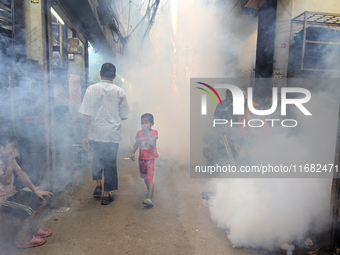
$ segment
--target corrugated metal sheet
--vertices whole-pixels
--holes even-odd
[[[11,5],[11,1],[9,0],[0,0],[0,27],[7,30],[12,30],[12,16]]]

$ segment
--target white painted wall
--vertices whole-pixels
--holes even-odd
[[[40,66],[45,67],[46,63],[46,42],[44,16],[44,12],[42,2],[36,3],[31,3],[31,1],[25,1],[24,9],[25,11],[25,20],[26,42],[26,50],[28,59],[33,59],[38,61]]]
[[[290,0],[290,2],[294,2],[292,4],[292,16],[295,17],[304,12],[307,11],[325,12],[332,13],[340,13],[340,2],[337,0],[329,0],[325,1],[317,0]]]
[[[255,68],[256,53],[257,35],[257,31],[256,29],[249,37],[241,48],[238,55],[237,76],[239,78],[252,78],[252,74],[253,70],[251,70]]]

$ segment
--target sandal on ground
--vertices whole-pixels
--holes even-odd
[[[45,242],[46,244],[46,240],[44,238],[38,237],[33,237],[30,242],[29,242],[25,244],[17,244],[17,248],[22,249],[30,248],[32,247],[36,247],[44,244]]]
[[[149,206],[153,206],[153,203],[151,199],[148,198],[143,200],[143,204],[145,204]]]
[[[114,196],[110,194],[109,195],[108,197],[102,197],[102,200],[101,204],[103,205],[107,205],[114,201]]]
[[[100,186],[96,186],[96,187],[93,193],[93,197],[97,199],[101,198],[102,194],[102,187]]]
[[[39,231],[33,236],[37,237],[41,237],[44,238],[48,237],[52,235],[52,232],[48,230],[45,231],[41,229],[37,230]]]

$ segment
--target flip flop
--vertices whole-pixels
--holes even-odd
[[[33,237],[30,242],[29,242],[25,244],[17,244],[17,248],[22,249],[30,248],[32,247],[36,247],[44,244],[45,242],[46,244],[46,240],[44,238],[38,237]]]
[[[52,232],[48,230],[45,231],[41,229],[37,230],[39,231],[33,236],[37,237],[41,237],[44,238],[48,237],[52,235]]]
[[[96,199],[100,199],[102,196],[102,187],[100,186],[96,186],[96,187],[93,193],[93,197]]]

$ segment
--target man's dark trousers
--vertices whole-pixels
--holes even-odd
[[[117,156],[119,143],[107,143],[103,142],[93,141],[94,149],[92,168],[93,180],[102,180],[102,173],[104,169],[104,191],[118,190],[117,162]]]

